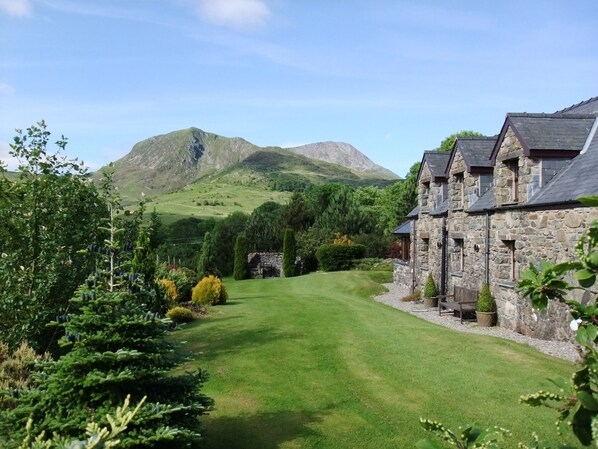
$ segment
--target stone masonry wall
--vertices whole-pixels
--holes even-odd
[[[518,295],[514,288],[520,272],[528,268],[530,263],[538,265],[541,260],[549,260],[557,263],[575,259],[575,243],[590,223],[598,217],[598,212],[592,208],[576,208],[565,210],[529,211],[525,210],[499,211],[491,217],[490,283],[492,292],[497,302],[499,322],[501,326],[517,331],[523,334],[545,339],[568,340],[573,336],[568,326],[570,318],[566,307],[559,303],[554,302],[550,304],[548,310],[543,312],[533,311],[529,302]],[[512,244],[515,249],[515,278],[511,279]]]

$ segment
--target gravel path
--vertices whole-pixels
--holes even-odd
[[[477,323],[471,322],[465,322],[461,324],[459,319],[448,312],[439,317],[437,308],[425,308],[421,302],[404,302],[400,299],[408,295],[408,290],[401,287],[396,284],[383,284],[389,291],[374,298],[377,301],[390,306],[410,313],[428,321],[462,332],[474,333],[488,335],[511,340],[534,347],[540,351],[549,355],[571,361],[578,361],[580,357],[577,345],[571,343],[542,340],[526,336],[504,328],[499,327],[483,328],[477,326]]]

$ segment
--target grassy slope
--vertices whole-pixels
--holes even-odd
[[[169,194],[159,196],[148,203],[148,210],[155,208],[165,223],[187,216],[224,218],[232,212],[239,211],[249,214],[257,207],[267,201],[274,201],[282,204],[286,203],[291,193],[271,191],[258,187],[217,183],[200,183],[194,184],[188,188]],[[225,203],[224,205],[210,206],[202,204],[204,200],[212,202],[216,201]]]
[[[313,274],[291,279],[254,280],[227,283],[231,299],[230,304],[216,308],[211,316],[196,322],[176,334],[199,358],[187,367],[202,366],[212,374],[204,392],[216,399],[217,409],[207,418],[206,449],[339,448],[408,448],[425,435],[417,423],[420,416],[439,420],[450,426],[475,422],[500,425],[514,430],[511,447],[515,447],[518,439],[528,442],[532,429],[549,438],[556,438],[553,413],[543,409],[534,410],[518,404],[518,396],[549,387],[548,376],[568,376],[573,369],[571,364],[544,355],[526,346],[495,338],[457,333],[372,301],[370,296],[381,288],[367,272]]]

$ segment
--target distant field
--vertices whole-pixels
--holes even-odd
[[[202,183],[173,193],[162,195],[149,202],[147,206],[150,212],[155,207],[165,223],[171,222],[186,216],[223,218],[235,211],[240,211],[248,214],[266,201],[273,201],[281,204],[286,203],[291,194],[287,192],[270,191],[254,187],[214,183]]]

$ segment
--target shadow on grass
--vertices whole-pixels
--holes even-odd
[[[195,341],[191,335],[187,335],[187,343],[184,348],[195,353],[200,353],[199,361],[213,360],[221,356],[228,354],[237,354],[243,351],[259,346],[268,344],[281,339],[294,339],[303,338],[304,334],[293,332],[283,332],[267,327],[259,327],[261,328],[236,330],[230,328],[223,331],[205,331],[201,336],[202,338]]]
[[[204,421],[206,429],[202,445],[203,449],[275,449],[280,447],[283,443],[310,437],[317,437],[318,433],[312,429],[311,425],[321,422],[322,418],[315,413],[307,412],[300,412],[285,411],[274,413],[264,413],[247,416],[223,417],[206,417]],[[302,447],[301,441],[292,447]]]

